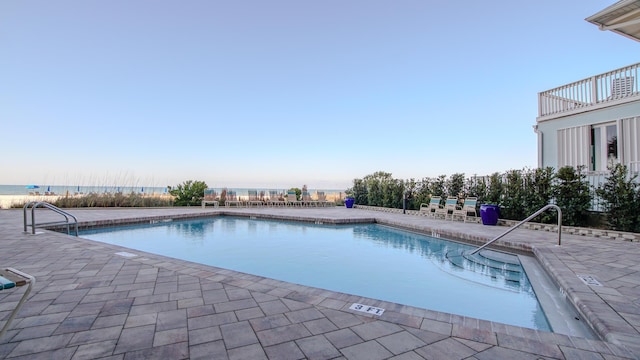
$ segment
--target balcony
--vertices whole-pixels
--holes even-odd
[[[632,65],[598,75],[542,92],[538,93],[538,122],[598,109],[640,100],[639,83],[639,74],[640,62]]]

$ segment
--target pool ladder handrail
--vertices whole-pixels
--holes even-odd
[[[561,244],[561,238],[562,216],[562,212],[559,206],[552,204],[548,204],[537,211],[533,214],[512,227],[511,227],[506,231],[494,238],[490,241],[471,252],[470,255],[475,254],[488,246],[511,232],[525,223],[531,220],[550,208],[554,208],[558,214],[558,246],[562,245]]]
[[[76,238],[78,235],[78,223],[77,218],[73,215],[51,204],[46,202],[33,201],[24,205],[23,209],[24,221],[24,233],[28,233],[27,229],[29,224],[32,228],[31,234],[36,234],[36,227],[50,226],[57,225],[66,225],[68,235],[71,235],[70,225],[74,224],[74,230]],[[35,216],[35,209],[38,207],[44,207],[53,211],[65,217],[65,221],[57,221],[41,223],[36,225]],[[31,224],[27,223],[27,211],[30,207],[31,211]],[[73,222],[70,221],[70,218],[73,219]]]

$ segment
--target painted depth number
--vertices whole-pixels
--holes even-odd
[[[375,307],[356,303],[355,303],[351,305],[349,309],[364,312],[371,314],[380,316],[384,313],[385,309]]]

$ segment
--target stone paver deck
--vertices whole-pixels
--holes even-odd
[[[518,229],[503,239],[501,245],[531,252],[556,281],[603,340],[599,341],[522,328],[303,286],[146,253],[43,230],[37,236],[23,233],[22,210],[0,210],[0,266],[20,269],[37,277],[37,282],[27,302],[0,343],[0,358],[17,359],[188,359],[575,359],[640,359],[640,243],[572,235],[564,235],[562,247],[556,246],[557,233]],[[292,209],[280,208],[230,209],[169,208],[165,209],[70,209],[83,225],[92,226],[169,217],[212,215],[219,213],[331,223],[355,221],[373,221],[442,236],[482,242],[501,233],[506,228],[431,219],[418,216],[344,208]],[[24,289],[0,291],[0,318],[5,321]],[[369,315],[348,309],[355,302],[387,309],[382,316]],[[603,286],[588,286],[576,276],[593,275]],[[50,214],[45,210],[38,210],[36,218],[46,220]],[[116,254],[125,251],[139,256],[127,257]]]

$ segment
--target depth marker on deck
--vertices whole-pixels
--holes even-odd
[[[593,286],[602,286],[602,285],[596,278],[591,275],[585,275],[577,274],[578,278],[583,281],[586,285]]]
[[[137,257],[138,255],[132,253],[126,252],[118,252],[114,254],[119,255],[121,256],[130,258],[133,257]]]
[[[375,307],[356,303],[355,303],[351,305],[349,309],[364,312],[371,314],[380,316],[384,313],[385,309]]]

